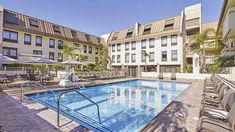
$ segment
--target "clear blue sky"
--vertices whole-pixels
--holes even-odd
[[[207,22],[214,21],[218,20],[222,6],[223,0],[0,0],[0,4],[6,8],[10,9],[32,16],[45,20],[86,32],[99,36],[103,34],[108,33],[113,30],[122,29],[131,26],[136,22],[144,23],[149,22],[160,19],[174,16],[179,15],[181,11],[187,6],[197,3],[202,3],[203,22]]]

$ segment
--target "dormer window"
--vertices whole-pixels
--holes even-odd
[[[16,13],[15,13],[8,11],[5,10],[4,13],[4,22],[17,25],[19,24],[18,21],[18,19]]]
[[[59,33],[61,33],[60,28],[59,26],[53,25],[53,28],[54,32]]]
[[[31,27],[35,27],[38,28],[39,26],[38,21],[34,19],[29,18],[29,23]]]
[[[98,43],[101,43],[101,39],[99,38],[97,38]]]
[[[119,32],[115,32],[112,38],[112,41],[117,40],[117,39]]]
[[[132,37],[133,33],[133,30],[135,29],[130,29],[127,31],[126,38],[128,38]]]
[[[90,35],[86,34],[85,35],[88,42],[91,42]]]
[[[172,19],[166,20],[165,23],[164,30],[168,30],[173,29],[175,19],[174,18]]]
[[[72,30],[71,29],[71,33],[73,38],[77,38],[77,32]]]
[[[152,24],[148,24],[150,25],[145,25],[143,33],[143,35],[148,34],[150,34],[151,30]]]

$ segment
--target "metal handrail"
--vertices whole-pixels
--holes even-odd
[[[57,101],[57,126],[60,127],[60,100],[62,96],[63,95],[69,92],[72,92],[70,91],[66,91],[62,93],[61,93],[58,98]],[[73,91],[74,91],[80,95],[84,98],[86,99],[95,105],[96,105],[97,109],[98,117],[100,125],[101,123],[102,125],[100,117],[100,112],[99,105],[95,102],[90,99],[89,98],[78,91],[74,89]]]
[[[232,82],[225,78],[218,75],[221,81],[223,81],[225,83],[234,90],[235,90],[235,83]]]
[[[21,84],[21,102],[23,102],[23,96],[24,96],[23,92],[23,88],[25,85],[25,84],[29,85],[31,82],[31,84],[35,84],[43,88],[48,90],[48,91],[52,93],[55,103],[56,103],[56,99],[55,94],[51,89],[49,89],[45,86],[37,82],[33,81],[28,81],[25,83]]]

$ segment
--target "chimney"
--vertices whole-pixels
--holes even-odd
[[[135,36],[138,36],[139,32],[139,31],[141,24],[137,23],[135,23]]]

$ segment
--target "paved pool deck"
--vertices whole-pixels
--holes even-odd
[[[50,132],[64,131],[62,132],[73,131],[92,131],[90,130],[67,118],[68,117],[61,116],[61,127],[57,128],[57,119],[56,112],[46,107],[39,103],[25,99],[21,104],[19,97],[19,93],[20,87],[17,88],[13,88],[6,90],[3,92],[0,91],[0,125],[4,131],[10,132],[13,131],[35,132],[39,131]],[[200,104],[202,89],[203,82],[198,80],[176,80],[182,82],[192,82],[191,86],[177,97],[176,100],[171,103],[145,127],[142,131],[146,132],[153,131],[171,131],[175,130],[182,131],[195,131],[198,115]],[[90,82],[83,82],[84,85],[92,85],[109,83],[113,82],[130,80],[130,78],[126,78],[124,79],[102,80],[97,80]],[[25,93],[40,92],[45,90],[28,89]],[[150,79],[151,78],[145,78],[143,79]],[[152,79],[157,80],[153,78]]]

